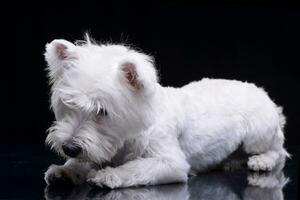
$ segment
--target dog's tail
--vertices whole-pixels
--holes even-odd
[[[283,113],[283,108],[281,106],[277,106],[277,108],[276,106],[277,112],[279,116],[279,120],[280,128],[283,130],[286,124],[286,118]]]
[[[283,113],[283,108],[280,106],[278,106],[276,107],[279,118],[279,124],[280,128],[279,126],[278,131],[279,136],[281,136],[284,141],[284,128],[286,124],[286,118],[284,114]],[[281,154],[285,159],[285,157],[290,158],[291,158],[291,155],[283,148],[281,152]]]

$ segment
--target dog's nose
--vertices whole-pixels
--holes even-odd
[[[76,157],[82,150],[80,146],[76,144],[67,142],[65,143],[63,143],[62,146],[63,152],[68,156],[72,157]]]

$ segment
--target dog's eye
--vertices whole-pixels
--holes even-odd
[[[106,116],[107,114],[107,113],[106,109],[102,108],[101,108],[98,113],[98,115]]]
[[[95,116],[96,120],[100,120],[103,116],[107,116],[107,111],[103,108],[102,108],[97,112],[96,112]]]

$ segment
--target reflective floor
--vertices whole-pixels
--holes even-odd
[[[236,200],[240,199],[251,200],[275,200],[279,199],[296,200],[300,198],[298,189],[299,179],[299,153],[300,148],[288,148],[293,155],[293,159],[288,160],[283,170],[275,170],[269,173],[254,173],[249,171],[245,168],[233,171],[215,171],[194,177],[190,177],[187,184],[175,184],[145,187],[110,190],[105,190],[93,188],[87,185],[63,188],[47,187],[43,179],[43,174],[50,163],[62,163],[63,161],[56,157],[51,153],[46,151],[44,147],[30,146],[2,146],[0,148],[1,169],[0,194],[0,199],[42,199],[53,200],[68,199],[72,200],[83,199],[127,200],[131,199],[138,200],[148,200],[157,199],[162,200],[166,199],[171,200],[186,200],[190,199],[213,200]]]

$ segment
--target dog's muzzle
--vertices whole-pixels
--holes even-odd
[[[73,158],[77,156],[81,153],[82,149],[79,145],[72,142],[64,142],[62,145],[63,152],[68,156],[70,157],[74,157]]]

